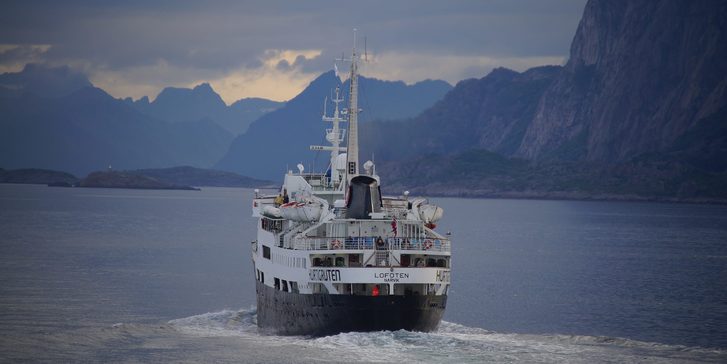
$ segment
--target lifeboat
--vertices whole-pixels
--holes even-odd
[[[284,204],[279,207],[279,210],[282,217],[289,220],[302,222],[311,221],[316,221],[320,218],[323,208],[322,204],[308,200],[299,202],[294,201]]]
[[[434,225],[438,220],[440,220],[443,215],[443,209],[435,205],[428,204],[424,204],[419,207],[419,213],[421,220],[425,222],[426,224],[430,224]]]
[[[271,218],[281,218],[281,214],[280,209],[268,205],[264,207],[262,211],[262,215]]]

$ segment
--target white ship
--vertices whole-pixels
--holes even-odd
[[[331,117],[324,109],[322,120],[332,124],[326,131],[327,146],[311,146],[311,150],[330,151],[330,162],[326,173],[306,173],[300,164],[297,173],[288,170],[279,194],[263,195],[256,190],[252,208],[254,217],[259,218],[257,238],[252,244],[252,257],[256,280],[257,306],[257,324],[264,331],[277,334],[318,336],[354,331],[400,330],[431,331],[438,327],[445,310],[450,283],[451,241],[433,230],[444,211],[421,198],[410,198],[406,192],[400,197],[382,197],[380,190],[380,179],[372,162],[365,162],[363,174],[359,171],[357,118],[360,111],[358,105],[358,68],[361,57],[357,53],[354,38],[354,46],[350,62],[350,88],[347,108],[341,108],[340,88],[336,85],[336,96],[331,100],[335,107]],[[342,129],[340,124],[348,122],[348,130]],[[341,146],[345,139],[347,147]]]

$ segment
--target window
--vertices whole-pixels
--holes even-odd
[[[264,274],[264,272],[260,271],[260,279],[261,283],[265,283]]]
[[[282,220],[276,219],[272,219],[265,217],[264,216],[261,220],[261,226],[264,230],[275,233],[282,231]]]
[[[264,245],[263,248],[263,258],[269,259],[270,261],[271,257],[270,247]]]
[[[288,282],[286,280],[282,280],[282,291],[287,292],[288,292]]]
[[[290,291],[293,293],[299,293],[299,291],[298,287],[297,282],[290,281]]]
[[[278,278],[274,278],[274,288],[279,290],[280,288],[280,279]]]

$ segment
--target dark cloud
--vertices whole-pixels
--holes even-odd
[[[13,46],[4,50],[0,49],[0,64],[12,64],[24,61],[33,61],[41,59],[46,51],[46,47],[33,46],[27,45],[21,45],[19,46]]]
[[[291,68],[291,66],[287,60],[282,60],[278,62],[276,66],[276,69],[282,71],[289,71]]]
[[[321,67],[330,68],[331,58],[324,62],[323,58],[344,51],[351,40],[351,27],[359,27],[368,38],[373,51],[424,52],[434,54],[491,55],[519,57],[565,55],[584,5],[584,0],[568,0],[552,1],[527,0],[523,1],[392,1],[354,2],[350,1],[236,2],[161,1],[157,2],[17,1],[5,2],[0,17],[0,44],[49,44],[53,46],[44,56],[49,61],[81,60],[113,69],[154,64],[162,60],[173,66],[221,70],[258,65],[265,49],[324,49],[321,59],[295,61],[297,65],[306,69]]]
[[[295,1],[168,1],[20,1],[4,1],[0,13],[0,69],[15,69],[27,62],[68,65],[89,75],[94,83],[119,96],[153,95],[166,85],[187,86],[201,82],[217,80],[216,86],[232,102],[237,97],[260,96],[262,91],[277,99],[293,97],[315,74],[332,69],[334,59],[350,53],[353,27],[359,28],[359,49],[366,36],[369,53],[382,56],[368,70],[376,77],[412,82],[427,78],[441,78],[453,83],[468,77],[481,77],[493,67],[502,66],[521,69],[566,57],[586,0],[514,0],[461,1],[417,0],[329,1],[317,0]],[[283,50],[321,52],[317,57],[306,52],[294,59],[275,57]]]

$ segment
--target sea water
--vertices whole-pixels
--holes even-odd
[[[404,332],[345,333],[321,338],[269,336],[257,333],[254,282],[249,243],[256,238],[255,220],[250,217],[251,189],[205,188],[200,191],[157,191],[67,188],[0,184],[0,360],[123,362],[484,362],[727,362],[727,208],[723,206],[649,203],[516,200],[431,199],[445,209],[445,216],[436,229],[441,233],[451,232],[453,255],[452,287],[444,320],[436,333]]]

